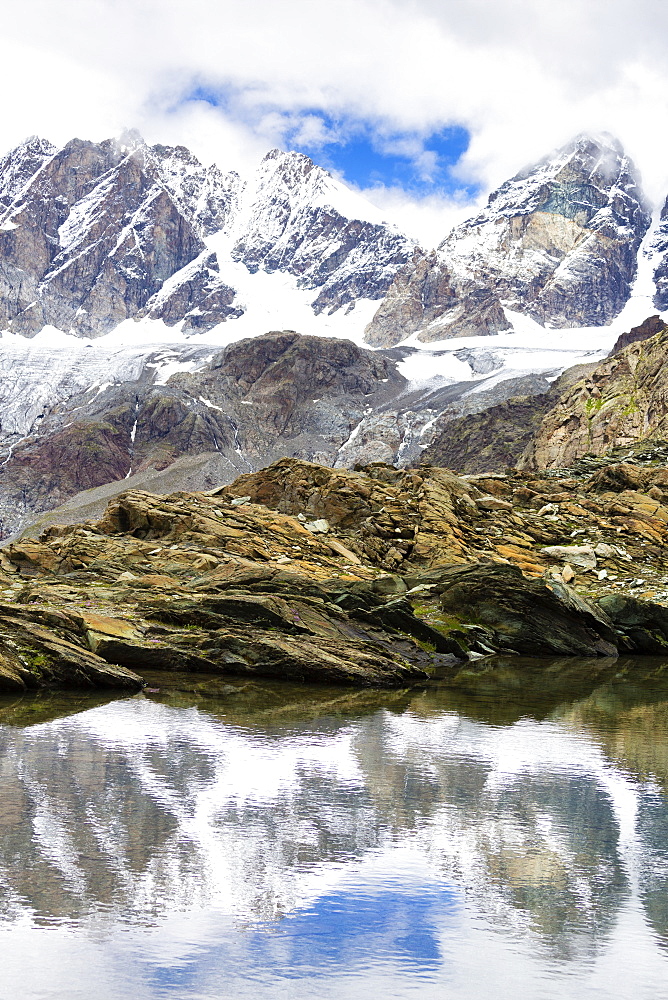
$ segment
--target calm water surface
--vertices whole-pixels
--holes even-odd
[[[660,665],[566,661],[548,666],[499,660],[450,689],[376,693],[257,684],[228,685],[214,698],[185,690],[107,701],[72,697],[0,700],[0,997],[70,1000],[269,998],[365,998],[563,1000],[668,998],[668,686]]]

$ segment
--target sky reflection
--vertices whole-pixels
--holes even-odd
[[[130,995],[139,1000],[233,996],[366,998],[371,990],[384,997],[478,997],[547,998],[611,996],[618,1000],[658,997],[668,974],[668,811],[660,766],[668,740],[661,694],[624,705],[603,687],[573,703],[563,702],[540,720],[524,714],[501,725],[462,708],[461,695],[415,693],[395,712],[369,703],[361,712],[253,711],[239,702],[196,709],[129,698],[27,728],[0,724],[0,941],[6,997],[88,997],[93,982],[97,1000]],[[647,726],[654,724],[653,747],[647,751]]]

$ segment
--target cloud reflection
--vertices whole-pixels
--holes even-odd
[[[541,720],[521,716],[502,725],[461,710],[462,695],[439,692],[405,696],[399,713],[368,704],[359,712],[252,713],[233,700],[217,716],[193,707],[177,708],[132,698],[28,728],[0,726],[3,792],[0,810],[0,939],[28,942],[66,932],[67,947],[88,948],[102,935],[106,960],[115,955],[110,983],[130,973],[137,998],[167,993],[197,996],[225,981],[296,979],[381,976],[425,977],[434,986],[460,974],[475,940],[492,949],[510,949],[528,977],[529,954],[538,950],[542,963],[571,975],[603,954],[631,913],[651,965],[663,962],[653,936],[668,939],[668,907],[665,902],[668,808],[655,776],[635,773],[612,756],[610,742],[629,757],[642,713],[662,713],[666,702],[615,708],[603,726],[604,687]],[[666,728],[656,732],[655,744],[668,744]],[[134,954],[129,966],[118,955]]]

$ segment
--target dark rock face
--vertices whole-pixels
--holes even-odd
[[[552,384],[545,383],[546,390],[529,396],[511,396],[509,400],[451,420],[447,410],[434,422],[431,442],[419,457],[421,462],[451,468],[459,473],[479,473],[501,471],[509,467],[514,467],[532,445],[544,418],[557,403],[566,388],[597,366],[593,364],[577,366],[566,371]]]
[[[437,255],[413,261],[413,273],[404,272],[398,277],[365,334],[370,343],[390,345],[404,338],[405,323],[409,332],[420,330],[419,338],[427,341],[506,329],[501,306],[526,313],[544,325],[559,327],[608,324],[627,301],[635,274],[638,247],[651,222],[635,168],[612,137],[582,137],[505,183],[490,196],[487,207],[476,217],[455,228],[439,246]],[[420,297],[433,286],[437,305],[429,293],[424,306]]]
[[[135,316],[167,279],[204,250],[204,245],[161,182],[153,157],[141,147],[130,149],[115,140],[98,144],[73,140],[44,163],[9,207],[0,222],[0,322],[10,330],[30,336],[47,324],[94,337],[110,330],[126,319]]]
[[[665,656],[668,649],[668,609],[652,602],[639,600],[619,594],[609,594],[598,600],[598,605],[611,620],[617,628],[623,631],[631,650],[644,655],[658,655]]]
[[[549,404],[547,394],[528,397],[517,397],[482,412],[447,422],[421,456],[422,462],[449,468],[461,473],[478,473],[499,471],[514,466],[531,441]]]
[[[665,324],[658,315],[647,318],[644,322],[619,336],[610,352],[610,356],[612,356],[631,344],[646,340],[658,333],[663,332],[667,329]]]
[[[613,656],[617,654],[617,638],[612,624],[605,614],[585,601],[563,583],[553,580],[548,583],[526,580],[518,568],[510,566],[482,565],[444,571],[437,585],[443,610],[466,621],[473,620],[491,631],[496,649],[509,649],[530,656],[568,655],[591,656]]]

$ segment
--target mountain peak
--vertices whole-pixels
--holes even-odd
[[[134,128],[124,128],[117,137],[115,141],[120,148],[129,152],[133,151],[139,148],[146,148],[145,140],[138,130]]]
[[[594,131],[579,133],[571,142],[566,144],[563,149],[573,148],[585,150],[593,145],[602,150],[607,149],[612,150],[620,156],[624,156],[624,149],[622,143],[617,137],[606,131]]]
[[[35,135],[31,135],[25,139],[14,149],[10,151],[0,158],[0,210],[4,210],[16,199],[30,179],[48,159],[57,152],[57,148],[47,140]]]
[[[285,150],[275,147],[268,151],[262,159],[261,163],[270,162],[275,160],[285,163],[298,163],[307,165],[311,168],[316,167],[326,173],[323,167],[317,167],[316,163],[306,154],[295,150]]]
[[[57,147],[48,140],[35,134],[32,134],[24,139],[13,151],[13,154],[20,150],[30,151],[47,155],[52,155],[57,151]]]
[[[589,134],[583,133],[537,162],[523,169],[490,194],[487,207],[480,215],[480,221],[492,214],[519,215],[541,210],[562,215],[567,218],[586,217],[587,223],[611,199],[613,190],[633,191],[633,198],[645,212],[647,207],[642,196],[639,177],[631,160],[625,155],[621,143],[609,133]]]
[[[290,189],[299,188],[308,177],[309,184],[330,178],[329,173],[323,168],[319,166],[307,155],[293,150],[284,151],[279,149],[273,149],[263,157],[260,166],[260,174],[265,177],[278,176]]]

